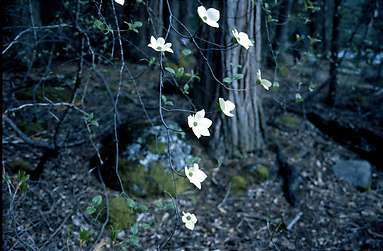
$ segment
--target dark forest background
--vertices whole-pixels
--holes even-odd
[[[123,5],[111,0],[16,0],[2,2],[2,157],[3,250],[328,250],[383,250],[383,69],[383,2],[379,0],[219,0],[199,1],[163,0],[127,0]],[[209,137],[195,138],[187,124],[187,116],[202,109],[213,122]],[[183,172],[184,166],[196,163],[209,175],[200,192],[190,185]],[[220,10],[219,30],[204,24],[196,13],[199,5]],[[160,54],[147,46],[151,36],[164,38],[172,44],[173,53]],[[236,103],[235,116],[228,119],[219,111],[217,101],[221,96]],[[247,33],[255,45],[246,50],[234,41],[231,31],[232,27]],[[182,210],[194,212],[199,218],[194,231],[185,229],[180,218]],[[258,71],[273,84],[269,90],[263,88],[257,76]]]

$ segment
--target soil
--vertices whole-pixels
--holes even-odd
[[[300,179],[295,207],[288,203],[282,190],[282,179],[279,175],[275,152],[267,147],[261,154],[242,161],[234,161],[227,165],[220,165],[210,158],[205,148],[192,141],[195,152],[199,152],[208,160],[202,168],[208,173],[209,178],[203,184],[202,190],[191,190],[176,197],[179,212],[188,211],[197,214],[198,220],[194,232],[186,229],[173,209],[154,206],[160,201],[171,203],[172,199],[167,196],[148,200],[136,199],[148,206],[148,211],[138,215],[138,246],[133,244],[129,237],[129,229],[125,230],[126,237],[113,240],[110,228],[104,222],[87,214],[86,210],[95,195],[119,196],[120,192],[105,188],[90,169],[89,160],[96,154],[93,146],[88,142],[79,146],[61,149],[58,156],[49,160],[39,180],[28,182],[29,187],[26,192],[19,192],[13,197],[13,188],[3,181],[3,250],[157,250],[158,245],[164,245],[163,250],[334,250],[383,250],[383,170],[373,169],[373,179],[370,191],[361,192],[346,182],[336,178],[330,168],[339,159],[359,159],[358,155],[335,142],[303,117],[298,117],[293,124],[287,124],[275,119],[282,115],[296,116],[279,107],[268,110],[268,132],[283,150],[289,164],[298,170]],[[158,123],[156,92],[157,75],[145,73],[146,66],[129,65],[134,73],[141,73],[140,85],[124,84],[119,109],[119,119],[124,122],[146,120],[142,110],[142,105],[137,97],[137,90],[151,119],[148,123]],[[104,67],[105,79],[98,78],[89,80],[83,106],[90,112],[94,112],[100,126],[92,128],[95,142],[100,142],[108,136],[113,128],[110,96],[103,82],[114,83],[118,74],[109,74],[110,68]],[[12,163],[17,159],[23,159],[32,170],[37,164],[43,152],[20,142],[11,129],[4,125],[3,132],[3,164],[5,173],[11,178],[11,183],[16,184],[16,170],[12,170]],[[248,185],[245,192],[235,194],[230,188],[230,177],[249,164],[254,165],[261,164],[270,167],[270,176],[266,181]],[[70,139],[80,139],[87,136],[81,117],[74,112],[65,124],[65,128],[71,128]],[[46,138],[50,131],[49,126],[41,132],[30,132],[34,139]],[[174,103],[186,109],[187,105],[179,95],[169,95]],[[90,234],[90,240],[80,244],[80,229],[86,229]],[[182,122],[186,118],[185,114],[174,115],[167,113],[166,119]],[[273,100],[265,94],[265,107],[271,107]],[[70,75],[73,69],[60,67],[61,73]],[[49,117],[45,110],[38,110],[34,115]],[[279,93],[293,93],[296,91],[280,89]],[[376,125],[376,116],[369,119]],[[30,114],[24,114],[22,118],[29,119]],[[51,111],[60,114],[58,110]],[[82,88],[80,94],[86,90]]]

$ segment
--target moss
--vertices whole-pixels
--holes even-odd
[[[269,175],[269,168],[267,166],[260,164],[258,166],[257,164],[256,172],[256,176],[261,180],[259,181],[264,181],[268,179]]]
[[[143,197],[155,197],[163,194],[164,191],[166,191],[175,196],[175,192],[173,184],[172,175],[158,161],[151,164],[148,171],[145,170],[144,166],[135,162],[120,160],[121,178],[125,189],[131,193],[136,196]],[[181,193],[187,190],[190,186],[188,182],[185,178],[175,175],[176,191],[177,193]]]
[[[9,163],[9,167],[12,171],[12,172],[16,173],[20,170],[26,171],[30,171],[33,170],[33,166],[32,165],[29,161],[22,159],[16,159]]]
[[[120,159],[119,164],[120,162],[121,177],[124,188],[136,196],[140,196],[142,197],[147,195],[148,191],[148,189],[150,185],[147,179],[147,176],[145,172],[144,166],[140,164],[122,159]]]
[[[236,193],[240,193],[246,191],[248,181],[247,183],[247,181],[245,177],[238,175],[231,177],[231,187],[233,192]]]
[[[153,136],[149,136],[147,141],[146,144],[147,149],[151,152],[155,154],[165,154],[167,149],[167,144],[162,142],[159,142],[154,135]]]
[[[298,128],[300,124],[300,119],[293,115],[289,114],[283,114],[277,118],[277,122],[287,127],[294,129]]]
[[[289,70],[287,66],[283,65],[278,68],[279,70],[280,75],[284,77],[288,77],[289,73]]]
[[[41,101],[39,102],[45,101],[44,96],[54,102],[69,102],[72,96],[72,91],[71,89],[67,87],[55,86],[44,86],[44,89],[40,86],[35,90],[35,94],[37,101]],[[15,94],[16,99],[21,100],[32,100],[33,98],[33,91],[34,91],[32,87],[30,87],[17,91]]]
[[[32,121],[24,120],[20,123],[19,127],[22,131],[28,135],[32,135],[45,130],[48,128],[46,121]],[[35,120],[34,118],[33,120]]]
[[[136,212],[128,205],[127,200],[121,197],[113,197],[112,199],[111,197],[109,204],[109,208],[110,224],[116,229],[124,229],[128,228],[133,225],[136,221]]]
[[[174,188],[174,185],[171,173],[166,170],[165,167],[162,166],[160,162],[155,162],[151,165],[149,174],[150,178],[154,180],[156,185],[156,189],[151,191],[153,196],[154,195],[159,194],[163,192],[164,191],[166,191],[173,195],[184,192],[185,191],[190,187],[189,182],[185,179],[187,178],[180,177],[176,175],[174,177],[176,187],[176,191]]]

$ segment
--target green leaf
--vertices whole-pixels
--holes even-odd
[[[136,209],[137,208],[137,204],[133,199],[129,198],[128,197],[127,202],[128,206],[131,208]]]
[[[91,238],[89,231],[83,228],[82,227],[79,234],[80,240],[80,241],[84,242],[84,243],[90,240],[90,236]]]
[[[142,27],[143,23],[139,21],[135,21],[130,23],[125,21],[123,22],[126,23],[128,25],[128,29],[137,33],[138,33],[138,29],[136,29]]]
[[[86,208],[86,214],[91,215],[95,213],[96,212],[96,208],[92,206],[90,206]]]
[[[138,226],[136,222],[131,228],[130,231],[132,235],[137,235],[138,231]]]
[[[231,77],[225,77],[223,80],[224,83],[231,83],[233,81]]]
[[[139,246],[139,240],[137,236],[135,235],[131,235],[130,237],[130,241],[129,239],[130,243],[131,243],[136,246]]]
[[[176,75],[176,73],[174,69],[170,67],[165,67],[165,70],[174,75]]]
[[[185,72],[184,67],[181,67],[177,69],[176,73],[176,77],[179,78],[183,77],[184,73]]]
[[[183,93],[185,94],[189,94],[189,90],[190,88],[189,84],[186,83],[183,88]]]
[[[192,51],[191,50],[186,48],[187,49],[183,49],[182,52],[182,53],[184,56],[188,56],[192,54]]]
[[[92,205],[96,207],[100,205],[101,205],[102,201],[102,196],[100,195],[96,195],[96,196],[92,198]]]
[[[151,66],[155,64],[156,60],[156,59],[157,58],[153,57],[149,59],[149,66]]]
[[[234,74],[233,79],[236,80],[242,79],[244,76],[244,74]]]

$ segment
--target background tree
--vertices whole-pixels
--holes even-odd
[[[247,50],[241,46],[235,46],[235,48],[225,48],[212,49],[213,45],[206,43],[204,49],[206,50],[200,59],[200,65],[202,65],[203,78],[206,82],[201,87],[197,87],[194,93],[196,102],[204,107],[209,107],[210,111],[217,109],[217,103],[218,97],[223,97],[231,100],[236,104],[235,117],[229,120],[223,119],[222,114],[216,114],[214,118],[216,122],[214,126],[214,135],[210,142],[210,146],[215,152],[215,156],[221,159],[225,156],[235,157],[246,156],[262,148],[264,142],[262,133],[263,117],[261,101],[258,95],[256,80],[256,71],[260,69],[261,49],[261,1],[241,0],[234,1],[212,2],[211,6],[219,6],[223,10],[221,15],[224,19],[221,21],[222,31],[218,32],[212,29],[204,28],[200,34],[207,40],[216,44],[222,43],[228,47],[232,47],[234,41],[231,31],[234,27],[239,31],[246,32],[250,38],[255,38],[254,46]],[[221,81],[226,78],[229,79],[226,83]],[[211,66],[212,62],[221,62]]]

